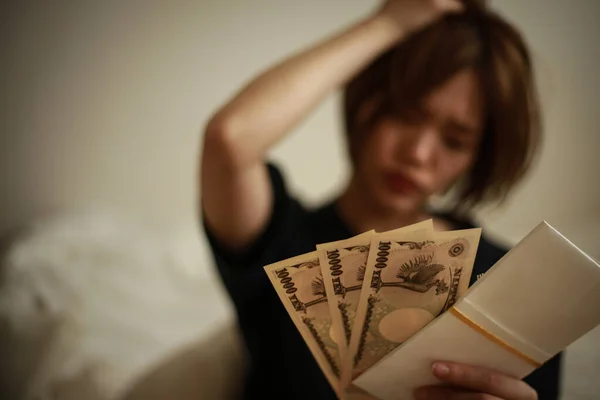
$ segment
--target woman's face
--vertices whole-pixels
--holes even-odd
[[[443,193],[457,181],[470,167],[476,158],[481,138],[484,115],[483,98],[476,75],[472,70],[466,70],[457,74],[429,96],[418,109],[410,110],[400,117],[386,119],[380,122],[370,134],[360,154],[356,172],[362,191],[369,193],[378,206],[393,212],[419,212],[432,195]]]

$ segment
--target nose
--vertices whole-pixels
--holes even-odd
[[[416,166],[422,166],[431,164],[434,160],[437,146],[437,135],[434,128],[424,126],[415,131],[408,137],[408,141],[402,146],[405,153],[406,161]]]

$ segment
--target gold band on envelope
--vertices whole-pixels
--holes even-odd
[[[484,328],[473,321],[455,307],[451,307],[449,311],[461,321],[491,341],[497,344],[516,356],[521,359],[525,361],[536,368],[539,368],[542,364],[528,356],[522,352],[517,349],[513,347]]]

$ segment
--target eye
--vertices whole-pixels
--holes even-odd
[[[453,151],[464,151],[468,150],[469,146],[469,143],[463,139],[453,136],[445,136],[443,140],[445,146],[449,149]]]

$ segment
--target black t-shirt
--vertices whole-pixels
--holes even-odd
[[[314,210],[308,210],[288,192],[282,174],[273,164],[268,164],[274,200],[270,221],[258,240],[244,252],[234,253],[227,250],[227,246],[218,242],[204,224],[205,232],[212,250],[219,274],[233,302],[237,315],[238,321],[249,356],[249,368],[244,386],[244,399],[280,398],[291,399],[336,399],[334,393],[277,295],[263,269],[266,265],[315,250],[316,244],[346,239],[356,234],[348,229],[337,213],[333,202]],[[551,400],[558,399],[560,376],[560,354],[525,379],[538,392],[540,400]],[[482,235],[470,283],[472,284],[505,254],[506,250],[491,243]],[[473,228],[473,224],[444,215],[457,229]]]

